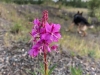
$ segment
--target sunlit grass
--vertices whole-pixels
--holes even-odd
[[[71,71],[71,75],[82,75],[82,71],[80,67],[76,68],[77,67],[72,67],[71,65],[70,69]]]
[[[23,41],[26,42],[27,41],[28,42],[30,37],[29,36],[30,29],[32,28],[32,24],[29,23],[31,22],[27,19],[30,18],[30,16],[31,15],[31,19],[32,18],[33,18],[35,17],[30,14],[28,13],[23,13],[27,15],[22,16],[24,15],[18,13],[17,11],[19,10],[15,8],[15,7],[19,6],[15,4],[8,4],[8,5],[5,3],[6,4],[0,3],[0,10],[2,14],[1,13],[1,17],[13,23],[12,24],[11,26],[10,24],[10,29],[9,30],[11,31],[6,32],[4,35],[4,40],[5,46],[8,46],[6,47],[11,46],[11,42],[14,41],[15,42],[19,41]],[[8,7],[7,6],[9,6],[9,10]],[[10,33],[11,32],[13,33]]]
[[[84,8],[79,8],[67,7],[67,9],[66,10],[70,12],[75,12],[80,11],[81,12],[88,13],[88,9]],[[65,9],[65,8],[66,7],[62,8]]]
[[[73,52],[73,51],[79,55],[84,56],[88,56],[98,58],[100,58],[99,52],[100,54],[100,49],[99,44],[92,42],[95,40],[89,41],[88,41],[82,38],[79,38],[76,36],[65,35],[65,37],[64,35],[60,41],[60,43],[65,49],[66,47],[66,51],[68,49],[72,50],[69,52]]]
[[[15,9],[14,6],[16,7],[18,5],[14,4],[12,4],[10,5],[14,7],[11,7],[10,9],[10,6],[8,10],[8,7],[4,4],[0,4],[0,11],[2,11],[2,18],[6,19],[7,20],[12,22],[14,24],[12,25],[10,30],[14,29],[13,30],[13,31],[17,29],[20,29],[21,28],[20,32],[16,34],[12,34],[9,32],[7,32],[4,36],[4,40],[5,40],[4,42],[6,46],[10,46],[11,44],[10,45],[10,40],[13,41],[17,42],[18,41],[24,41],[28,42],[30,38],[29,35],[29,33],[32,27],[32,26],[33,25],[28,23],[34,19],[34,17],[40,16],[39,15],[39,13],[33,13],[29,14],[28,12],[23,12],[24,16],[22,14],[20,17],[17,11],[19,11]],[[90,41],[86,41],[85,39],[75,36],[73,36],[69,34],[66,33],[65,30],[67,26],[70,23],[66,24],[68,22],[66,22],[67,20],[62,19],[64,18],[68,18],[66,19],[70,20],[68,16],[63,16],[61,12],[57,12],[57,15],[60,15],[60,17],[56,17],[50,18],[50,23],[51,21],[55,23],[60,23],[62,27],[61,31],[63,35],[62,34],[62,38],[59,43],[63,46],[62,47],[66,49],[66,50],[69,49],[71,50],[73,56],[74,54],[75,56],[74,52],[78,53],[80,55],[84,56],[88,56],[93,57],[100,58],[100,49],[99,44],[95,43],[94,44],[94,40]],[[66,10],[64,11],[73,12],[82,11],[86,13],[88,12],[88,9],[81,8],[80,10],[80,8],[66,7],[64,7],[60,8]],[[93,31],[95,33],[100,30],[99,26],[96,30],[94,27],[94,29],[90,31]],[[16,27],[16,24],[20,24],[20,27]],[[27,19],[30,18],[29,20]],[[53,13],[55,13],[54,11]],[[60,18],[61,17],[63,18]],[[90,22],[90,19],[89,20]]]

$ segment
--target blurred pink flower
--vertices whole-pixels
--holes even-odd
[[[39,54],[40,50],[38,45],[34,45],[32,48],[32,50],[31,48],[29,52],[28,52],[30,56],[35,57]]]
[[[51,50],[49,46],[51,42],[50,40],[46,39],[42,39],[37,43],[40,47],[41,45],[42,52],[44,52],[44,50],[47,50],[47,52],[51,52]]]
[[[51,46],[51,43],[56,42],[61,38],[60,31],[60,27],[61,29],[60,24],[56,24],[52,23],[50,24],[47,22],[48,18],[48,13],[49,12],[45,11],[44,10],[42,20],[39,21],[39,19],[35,19],[33,22],[34,26],[32,29],[31,33],[30,33],[32,37],[33,41],[32,39],[33,45],[33,46],[31,50],[29,51],[29,55],[34,56],[32,57],[36,57],[39,53],[43,52],[44,54],[46,50],[46,53],[49,52],[51,52],[51,50],[56,50],[58,47],[55,45]]]
[[[53,45],[52,47],[51,45],[51,49],[56,51],[58,47],[57,45]]]
[[[37,26],[41,25],[40,24],[40,23],[39,19],[35,18],[37,19],[34,19],[33,24]]]
[[[44,37],[51,40],[51,41],[56,42],[61,38],[60,31],[59,33],[60,29],[60,24],[52,24],[50,25],[48,24],[44,27],[46,28],[46,32],[47,33],[43,34],[43,38]]]
[[[34,26],[32,29],[31,35],[34,37],[38,36],[40,29],[40,23],[39,19],[35,19],[33,22]]]

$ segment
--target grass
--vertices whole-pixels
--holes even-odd
[[[23,29],[21,28],[23,28],[21,24],[17,23],[11,27],[11,33],[17,34],[18,33]]]
[[[3,40],[4,38],[4,46],[6,47],[10,47],[11,46],[10,39],[11,39],[8,33],[5,34]],[[8,38],[8,36],[9,36],[9,37]]]
[[[95,41],[88,41],[88,43],[85,39],[77,37],[77,36],[64,35],[60,41],[59,43],[65,48],[66,48],[66,51],[68,49],[73,50],[71,52],[75,51],[73,52],[77,53],[79,55],[84,56],[88,56],[96,58],[100,58],[99,52],[100,54],[100,49],[99,44],[95,43],[93,42]],[[73,53],[72,55],[74,55]],[[66,41],[65,42],[65,40],[66,40]],[[62,45],[62,43],[63,43],[63,44]]]
[[[70,69],[71,71],[71,75],[82,75],[82,71],[81,68],[72,67],[72,65]]]
[[[79,8],[67,7],[66,8],[64,7],[61,9],[65,9],[69,12],[75,12],[80,11],[81,12],[88,13],[88,9],[84,8]]]
[[[88,56],[91,57],[95,57],[96,53],[96,51],[92,50],[88,50]]]
[[[33,14],[24,13],[25,15],[20,14],[19,16],[19,13],[16,11],[19,11],[15,8],[13,8],[18,6],[19,5],[13,4],[0,3],[0,10],[2,14],[1,17],[9,21],[10,22],[12,22],[12,25],[10,25],[10,31],[5,34],[4,36],[4,40],[5,46],[11,46],[11,41],[15,41],[15,42],[19,41],[23,41],[26,42],[27,40],[27,43],[30,37],[28,37],[29,35],[30,30],[32,26],[33,25],[28,22],[31,22],[27,19],[29,18],[27,17],[34,18],[34,16],[32,17],[29,16]],[[11,34],[12,32],[14,34]],[[11,33],[10,32],[11,30]]]
[[[9,43],[10,45],[9,41],[10,42],[9,40],[14,41],[24,41],[28,42],[29,38],[30,40],[29,33],[32,27],[32,26],[33,25],[28,23],[33,20],[36,17],[38,17],[42,14],[38,13],[32,13],[28,14],[30,13],[26,11],[27,12],[23,12],[22,10],[22,13],[24,13],[19,15],[17,11],[19,11],[15,8],[13,8],[18,6],[19,5],[13,4],[9,4],[7,5],[10,5],[8,10],[8,6],[6,6],[7,4],[5,4],[0,3],[0,12],[2,9],[2,18],[7,19],[7,20],[12,22],[14,24],[9,27],[11,27],[11,31],[13,31],[15,33],[18,31],[18,32],[15,36],[15,34],[12,34],[9,32],[6,33],[4,37],[5,43],[5,45],[10,46]],[[62,33],[62,38],[59,43],[65,48],[67,49],[68,48],[73,51],[71,51],[72,53],[70,54],[74,56],[75,55],[74,52],[78,53],[80,55],[86,56],[90,55],[88,56],[93,57],[100,58],[100,49],[99,44],[92,42],[95,40],[91,41],[88,41],[88,42],[84,39],[77,36],[72,35],[68,34],[63,30],[66,29],[67,26],[66,25],[70,24],[69,23],[65,21],[69,20],[71,19],[67,16],[64,16],[60,13],[62,12],[57,12],[57,15],[61,16],[59,17],[50,17],[49,21],[51,22],[51,21],[55,23],[60,23],[62,27],[61,31]],[[77,12],[78,10],[82,11],[86,13],[88,12],[88,9],[79,8],[65,7],[60,8],[62,9],[69,12]],[[100,30],[99,26],[98,28],[93,30],[94,33],[98,33],[96,32]],[[90,17],[88,20],[90,21]],[[52,6],[55,7],[57,6]],[[53,13],[55,13],[54,11]]]

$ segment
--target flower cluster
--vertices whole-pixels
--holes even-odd
[[[50,52],[52,51],[50,50],[56,50],[57,48],[57,46],[55,45],[51,45],[51,43],[56,42],[61,38],[60,31],[59,33],[60,29],[60,24],[48,23],[48,11],[45,10],[43,13],[43,16],[41,20],[37,19],[36,18],[33,22],[34,26],[32,29],[31,34],[33,41],[32,39],[33,45],[30,51],[29,52],[30,55],[34,57],[38,55],[39,53],[43,53],[45,51],[47,52],[45,53]]]

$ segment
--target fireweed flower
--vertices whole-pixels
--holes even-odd
[[[47,33],[43,34],[43,37],[47,38],[52,41],[56,41],[55,42],[59,40],[61,37],[60,33],[59,32],[60,28],[60,24],[54,24],[48,25],[48,24],[45,26],[46,32]]]
[[[37,56],[38,54],[42,52],[43,54],[46,50],[46,54],[48,52],[51,52],[51,50],[56,50],[57,48],[57,46],[55,45],[51,46],[51,45],[53,42],[57,42],[61,37],[60,32],[60,27],[61,29],[60,24],[55,24],[53,23],[49,24],[47,20],[48,20],[48,11],[44,11],[43,14],[42,19],[41,20],[37,19],[36,18],[33,22],[34,26],[32,29],[31,34],[33,41],[31,41],[35,43],[33,45],[29,52],[29,56],[30,55],[33,57]]]
[[[51,52],[49,45],[51,45],[49,44],[52,42],[47,39],[41,39],[37,44],[41,46],[41,50],[43,51],[40,52],[44,52],[45,49],[47,52]]]
[[[55,50],[59,47],[57,45],[53,45],[52,47],[51,45],[51,49],[57,51]]]
[[[39,54],[40,50],[39,48],[41,47],[34,45],[29,52],[30,56],[35,57]]]
[[[40,29],[40,23],[39,19],[35,19],[33,23],[34,24],[34,28],[33,26],[31,34],[33,37],[37,37],[40,32],[39,33]]]
[[[44,67],[45,71],[44,69],[45,72],[45,75],[48,75],[49,71],[48,69],[47,56],[47,52],[51,52],[51,50],[55,50],[55,52],[58,47],[58,46],[52,44],[53,42],[57,42],[61,37],[60,32],[60,24],[48,23],[48,11],[44,11],[43,14],[42,19],[35,19],[33,22],[34,25],[30,34],[31,34],[32,38],[33,45],[29,52],[29,55],[33,57],[39,56],[38,55],[39,53],[43,53],[44,57],[44,63],[45,69]]]

